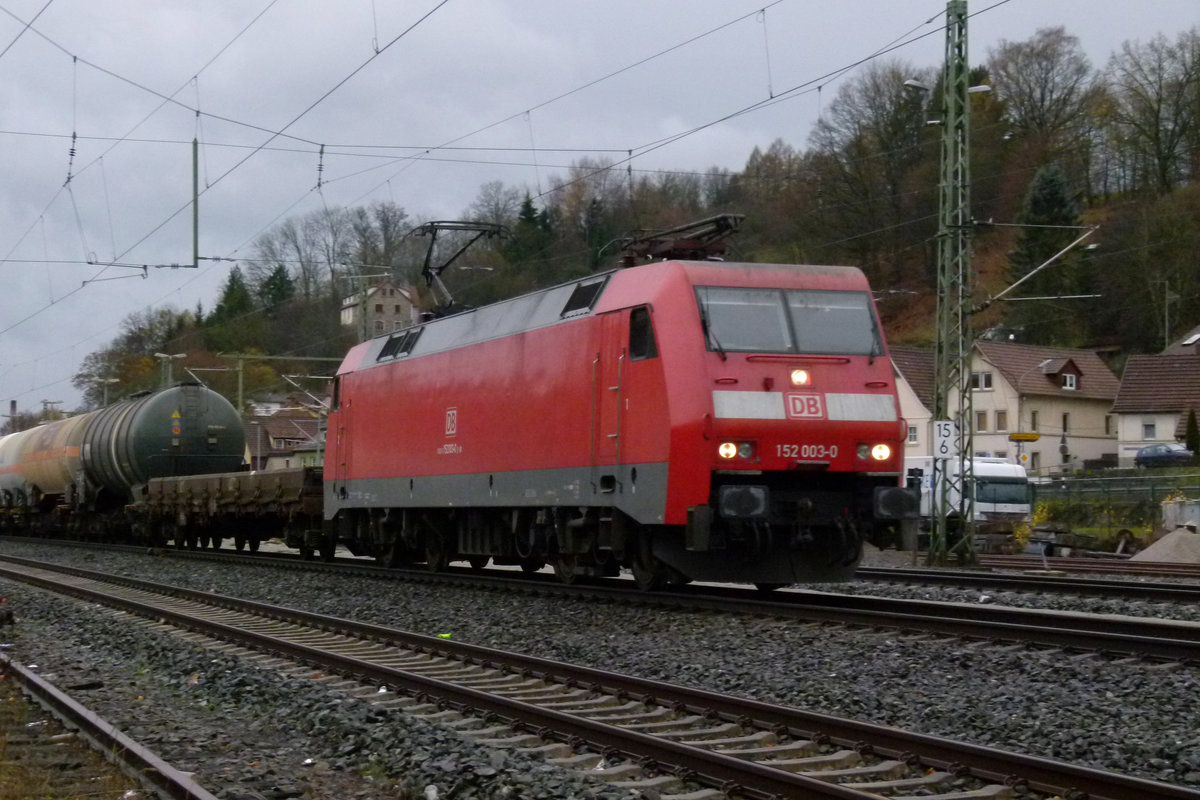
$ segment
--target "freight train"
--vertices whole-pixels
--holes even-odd
[[[156,477],[236,470],[244,459],[245,441],[241,418],[226,398],[198,384],[184,383],[155,392],[147,392],[97,411],[70,417],[0,437],[0,520],[5,530],[28,530],[46,533],[66,531],[84,537],[125,538],[132,534],[140,521],[129,509],[148,482]]]
[[[450,314],[374,338],[349,350],[333,381],[323,473],[300,470],[149,479],[133,505],[151,537],[194,543],[232,535],[239,545],[277,534],[308,556],[332,557],[336,544],[391,565],[419,562],[436,571],[457,560],[481,569],[490,562],[535,571],[549,564],[564,582],[628,570],[643,589],[696,580],[755,583],[764,589],[797,582],[843,580],[854,572],[864,540],[888,539],[902,518],[916,516],[916,497],[901,484],[905,423],[899,416],[895,380],[866,278],[855,268],[670,260],[606,272],[479,308]]]

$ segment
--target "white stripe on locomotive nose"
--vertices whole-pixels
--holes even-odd
[[[898,417],[894,398],[890,395],[880,395],[856,393],[829,393],[825,395],[827,419],[845,421],[896,421]]]
[[[783,392],[729,391],[713,390],[714,418],[741,419],[786,419]],[[839,421],[894,421],[898,419],[895,401],[891,395],[880,395],[856,393],[825,393],[825,419]]]
[[[744,419],[785,419],[783,395],[779,392],[743,391],[729,391],[713,390],[714,417],[719,418]]]

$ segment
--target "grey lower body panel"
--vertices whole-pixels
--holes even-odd
[[[643,525],[662,524],[665,518],[668,465],[664,462],[627,465],[445,475],[361,479],[350,481],[327,480],[325,484],[325,517],[330,520],[342,509],[431,508],[495,508],[594,507],[617,508]]]

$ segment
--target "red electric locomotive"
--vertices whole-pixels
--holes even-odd
[[[362,343],[350,351],[337,373],[325,462],[325,514],[329,531],[353,550],[395,563],[419,560],[438,570],[451,560],[519,565],[530,571],[551,563],[561,579],[614,574],[624,565],[646,589],[687,580],[746,582],[765,586],[848,578],[860,557],[862,543],[911,509],[911,498],[901,485],[903,432],[894,379],[867,282],[857,268],[745,264],[706,261],[668,261],[612,271],[432,321]]]

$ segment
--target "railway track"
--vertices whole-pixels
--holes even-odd
[[[47,800],[92,797],[140,797],[140,790],[176,800],[217,800],[214,796],[146,748],[125,735],[32,670],[0,653],[0,673],[10,691],[22,692],[31,703],[3,702],[0,709],[0,795],[41,798]]]
[[[1147,561],[1111,560],[1092,558],[1072,558],[1056,557],[1047,559],[1034,555],[979,555],[978,562],[979,566],[1001,569],[1030,570],[1042,570],[1048,568],[1063,572],[1083,572],[1088,573],[1200,579],[1200,564],[1185,564]]]
[[[526,576],[516,572],[457,569],[438,573],[380,568],[359,560],[343,559],[330,563],[307,561],[290,554],[241,555],[216,551],[172,551],[168,554],[227,563],[268,564],[291,569],[374,576],[387,580],[423,581],[438,585],[463,586],[494,591],[519,592],[691,610],[771,616],[808,622],[956,637],[1009,644],[1014,643],[1078,652],[1093,652],[1115,657],[1131,657],[1167,662],[1200,663],[1200,623],[1152,618],[1030,609],[975,603],[952,603],[804,590],[768,593],[727,586],[693,585],[657,593],[638,592],[629,581],[614,580],[592,584],[564,585],[549,575]],[[143,552],[142,548],[123,548]]]
[[[1056,576],[951,570],[903,568],[876,568],[860,567],[855,574],[859,580],[982,588],[997,590],[1056,593],[1068,593],[1078,595],[1193,604],[1200,602],[1200,583],[1157,583],[1129,580]]]
[[[1094,800],[1126,800],[1154,797],[1170,800],[1200,800],[1200,792],[1014,753],[640,679],[390,629],[77,569],[5,561],[3,575],[192,631],[192,636],[220,640],[222,649],[261,659],[271,668],[312,675],[312,666],[356,678],[344,690],[384,707],[441,721],[471,738],[541,754],[563,766],[581,768],[608,781],[667,797],[701,800],[724,797],[891,798],[1013,798],[1088,797]],[[381,683],[398,692],[379,695]]]

